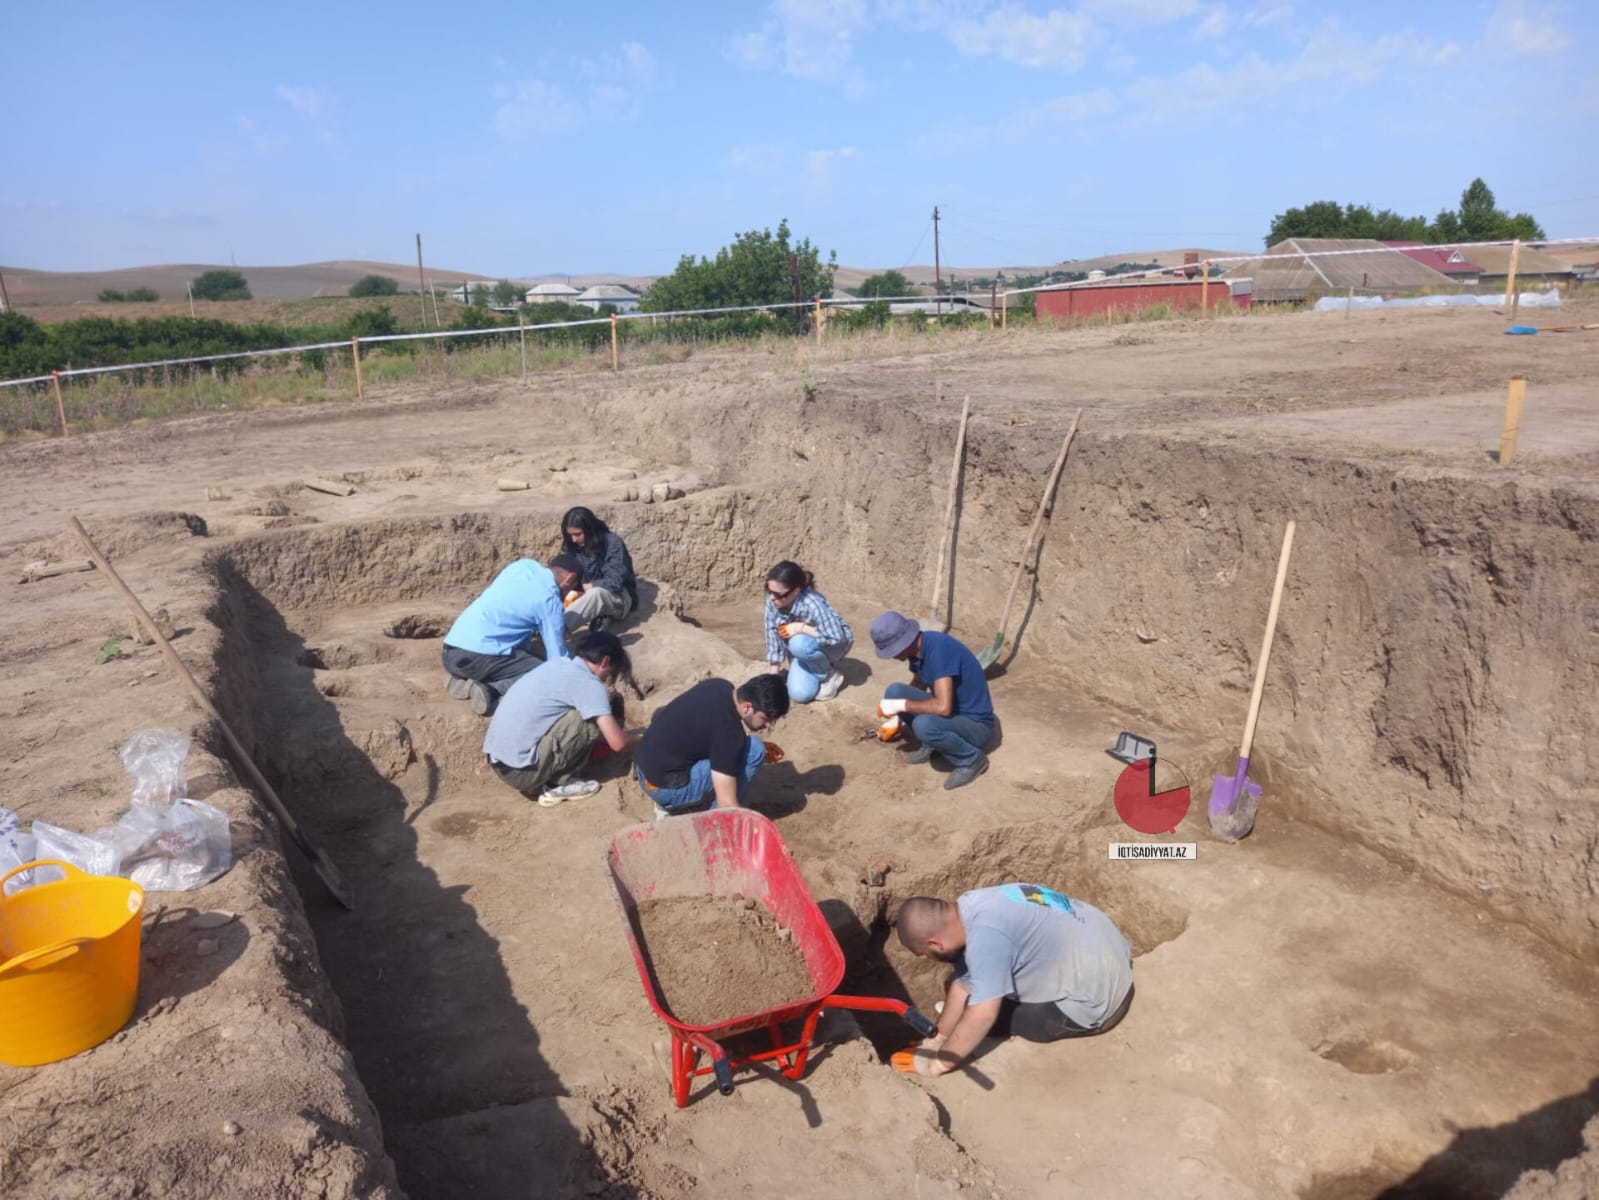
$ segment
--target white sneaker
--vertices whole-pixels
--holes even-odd
[[[816,701],[820,702],[834,699],[844,683],[844,678],[840,672],[832,671],[819,687],[816,697]]]
[[[539,805],[547,807],[556,806],[570,799],[586,797],[594,794],[600,790],[601,785],[598,781],[581,779],[571,779],[564,783],[545,787],[538,799]]]
[[[657,804],[653,806],[654,812],[654,820],[658,822],[669,818],[671,814],[668,810]]]

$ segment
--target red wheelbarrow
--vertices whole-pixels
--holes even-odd
[[[891,999],[833,994],[845,973],[843,952],[771,821],[754,812],[739,808],[684,815],[621,830],[613,838],[606,855],[607,872],[623,919],[629,944],[648,1002],[671,1032],[671,1083],[676,1106],[686,1106],[693,1078],[712,1073],[722,1095],[733,1093],[733,1071],[750,1064],[773,1060],[790,1080],[802,1077],[817,1022],[824,1009],[850,1009],[895,1013],[925,1038],[935,1033],[935,1025],[910,1005]],[[776,1008],[740,1016],[712,1025],[691,1026],[676,1019],[661,1001],[641,939],[637,905],[646,900],[679,897],[736,897],[755,899],[791,932],[803,956],[811,984],[810,994]],[[770,1048],[738,1058],[732,1057],[720,1042],[763,1027],[769,1031]],[[788,1041],[781,1026],[799,1023],[798,1040]]]

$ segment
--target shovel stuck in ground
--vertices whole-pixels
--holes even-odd
[[[1241,839],[1252,831],[1260,794],[1259,785],[1247,780],[1247,767],[1261,702],[1264,683],[1295,532],[1295,521],[1289,521],[1284,534],[1261,651],[1259,657],[1235,774],[1231,776],[1215,776],[1208,810],[1211,827],[1220,835],[1231,840]]]

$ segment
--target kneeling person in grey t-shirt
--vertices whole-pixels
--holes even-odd
[[[629,658],[615,634],[587,633],[572,646],[572,657],[547,662],[517,679],[505,694],[492,718],[482,747],[490,765],[505,783],[547,807],[599,791],[599,782],[572,777],[589,758],[595,742],[602,737],[613,752],[631,752],[639,742],[639,735],[624,732],[616,716],[608,685],[631,669]]]
[[[964,893],[954,902],[915,896],[903,904],[894,922],[901,942],[912,953],[956,964],[936,1033],[914,1051],[895,1055],[895,1067],[931,1076],[945,1074],[968,1056],[985,1036],[1018,1036],[1036,1043],[1101,1033],[1117,1025],[1130,1005],[1133,989],[1131,954],[1127,941],[1102,911],[1050,889],[1029,883],[1011,883]]]

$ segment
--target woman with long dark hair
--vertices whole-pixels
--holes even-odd
[[[766,658],[772,673],[782,672],[786,666],[788,691],[793,702],[830,701],[844,683],[838,667],[854,642],[851,630],[820,592],[816,591],[812,574],[796,563],[785,559],[769,570],[765,583],[765,618]]]
[[[585,622],[597,633],[610,621],[625,619],[638,603],[637,583],[630,555],[622,539],[587,507],[573,506],[562,517],[562,552],[577,555],[582,565],[581,593],[566,607],[566,625],[569,632]]]

